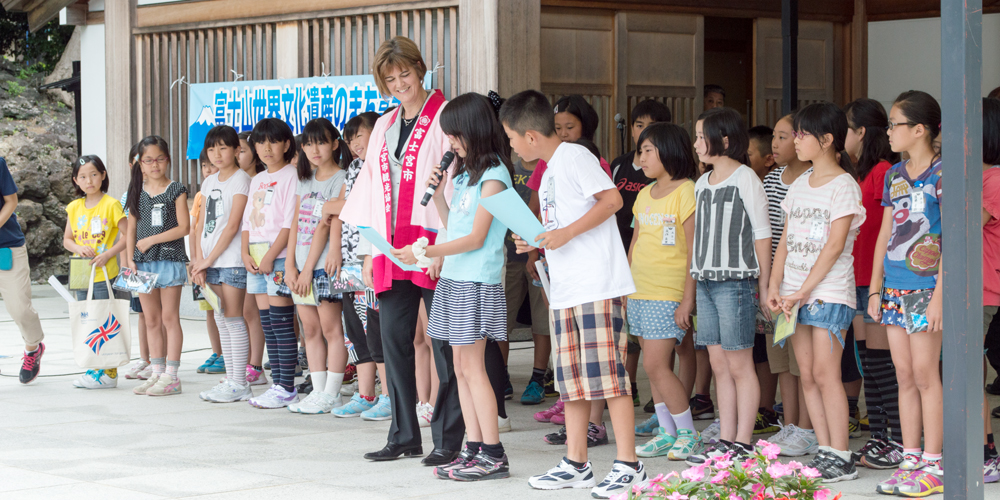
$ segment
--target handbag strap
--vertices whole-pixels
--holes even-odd
[[[93,299],[95,279],[96,275],[96,264],[93,264],[90,276],[86,302],[87,300],[88,304]],[[106,266],[102,266],[104,273],[104,279],[110,299],[113,298],[113,290],[110,282],[108,278],[108,274]]]

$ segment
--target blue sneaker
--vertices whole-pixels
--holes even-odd
[[[367,401],[357,392],[355,392],[352,398],[346,405],[333,409],[331,413],[336,417],[346,418],[359,417],[364,412],[373,408],[375,403]]]
[[[210,365],[205,368],[204,373],[213,374],[225,374],[226,370],[224,358],[222,355],[218,355],[216,358],[214,363]]]
[[[379,421],[390,420],[392,417],[390,399],[388,395],[381,395],[378,400],[378,401],[372,408],[361,413],[361,419],[368,421]]]
[[[531,381],[523,392],[520,400],[522,405],[536,405],[542,403],[545,399],[545,391],[542,385],[535,381]]]
[[[657,416],[654,414],[641,423],[635,426],[635,436],[651,436],[655,435],[659,424]]]
[[[216,361],[220,356],[214,352],[204,363],[197,368],[197,373],[206,373],[206,371],[210,366],[214,365]]]

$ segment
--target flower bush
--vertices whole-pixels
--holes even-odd
[[[824,487],[819,471],[792,460],[786,464],[777,461],[779,446],[760,440],[751,456],[744,460],[734,460],[731,453],[709,460],[703,465],[692,467],[680,473],[660,474],[643,485],[636,485],[631,491],[615,496],[614,500],[839,500],[841,496]]]

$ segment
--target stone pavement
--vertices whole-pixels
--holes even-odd
[[[515,430],[501,436],[512,462],[512,478],[480,484],[437,480],[416,459],[377,464],[362,460],[361,454],[383,447],[389,423],[292,414],[284,410],[258,410],[244,403],[212,404],[198,400],[197,393],[215,384],[217,376],[194,373],[196,367],[210,354],[204,323],[192,317],[183,321],[186,337],[181,373],[185,394],[160,399],[133,395],[130,390],[137,382],[123,380],[115,390],[87,391],[71,387],[77,369],[70,350],[66,303],[48,286],[35,286],[33,292],[47,337],[40,378],[27,387],[16,380],[23,345],[17,330],[3,307],[0,311],[0,499],[141,499],[198,497],[216,499],[260,498],[336,499],[467,498],[488,493],[495,498],[589,499],[588,490],[536,491],[527,486],[526,479],[558,463],[565,448],[545,444],[540,438],[556,427],[532,420],[532,414],[552,403],[529,407],[510,400],[507,407]],[[861,468],[859,480],[832,485],[847,498],[876,498],[875,485],[886,473]],[[532,355],[529,343],[513,343],[509,365],[515,390],[519,396],[530,374]],[[614,445],[590,449],[597,477],[606,474],[615,455]],[[657,458],[644,462],[651,473],[685,469],[683,463]],[[1000,486],[987,485],[986,498],[1000,498]],[[640,390],[644,400],[649,396],[648,381],[640,374]],[[430,429],[424,429],[424,452],[431,451]],[[863,439],[854,439],[851,448],[861,447]],[[637,408],[637,421],[648,416]],[[1000,404],[999,398],[991,398],[991,405]],[[710,422],[699,421],[699,429]]]

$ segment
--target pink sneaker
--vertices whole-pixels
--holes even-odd
[[[248,364],[246,367],[246,377],[247,383],[251,386],[265,386],[269,385],[267,378],[263,371],[264,370],[258,371],[252,366]]]
[[[561,426],[565,425],[565,414],[562,412],[554,415],[550,418],[550,423]]]
[[[534,414],[534,420],[541,422],[548,422],[557,423],[553,418],[555,417],[561,420],[562,424],[565,422],[564,411],[564,403],[560,400],[555,403],[554,405],[547,409]]]

